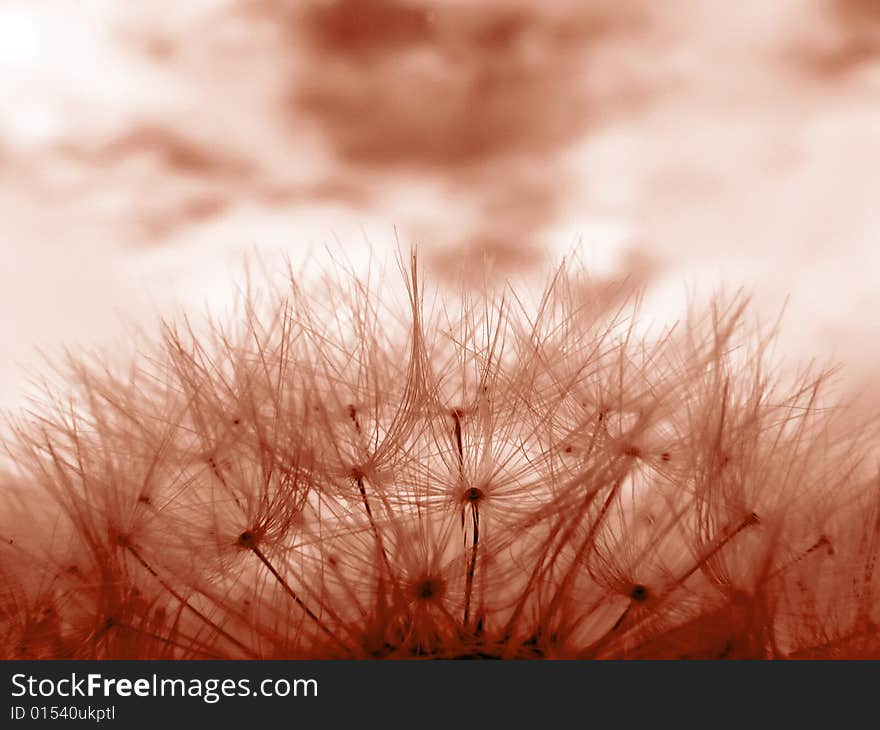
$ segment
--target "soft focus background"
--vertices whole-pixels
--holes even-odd
[[[789,299],[781,347],[794,357],[842,360],[853,384],[873,378],[880,354],[880,43],[880,0],[561,0],[554,2],[419,0],[0,0],[0,405],[18,404],[39,362],[37,347],[52,352],[68,344],[101,345],[175,307],[223,301],[231,269],[250,251],[289,252],[295,263],[329,245],[358,262],[367,252],[417,240],[438,275],[486,257],[500,274],[539,269],[578,245],[598,276],[628,276],[649,286],[649,306],[659,317],[677,317],[689,288],[743,285],[755,295],[756,310],[771,319]]]

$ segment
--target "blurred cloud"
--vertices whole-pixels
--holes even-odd
[[[516,0],[201,0],[140,3],[6,0],[0,6],[0,207],[2,338],[7,344],[0,367],[0,401],[16,399],[33,346],[104,337],[119,329],[117,313],[144,320],[176,301],[222,300],[228,268],[253,247],[290,251],[296,258],[336,240],[356,257],[374,247],[417,240],[437,271],[462,272],[489,258],[501,274],[540,266],[577,245],[602,277],[626,276],[652,285],[651,305],[659,316],[678,316],[687,283],[727,281],[756,290],[756,304],[773,314],[790,296],[787,349],[796,354],[832,353],[869,377],[880,337],[878,309],[880,147],[880,9],[871,0],[745,0],[731,5],[709,0],[627,1],[563,0],[539,4]]]
[[[597,80],[609,73],[602,51],[625,37],[643,33],[650,17],[634,2],[626,10],[595,2],[560,2],[538,6],[523,2],[430,3],[407,0],[339,0],[319,3],[269,3],[263,11],[280,27],[292,70],[286,98],[289,119],[312,118],[329,144],[341,174],[369,171],[371,179],[405,178],[407,186],[441,182],[440,211],[444,205],[468,208],[471,215],[457,216],[455,230],[439,230],[437,218],[412,222],[414,234],[437,245],[436,262],[488,257],[504,272],[544,259],[537,237],[552,218],[569,182],[560,175],[558,157],[591,126],[605,122],[637,101],[632,74],[607,94]]]
[[[587,78],[588,56],[617,32],[615,13],[599,13],[593,3],[581,3],[564,13],[551,13],[531,5],[486,3],[479,5],[435,7],[391,0],[344,0],[306,6],[304,23],[290,23],[310,53],[306,63],[314,65],[292,94],[292,115],[315,114],[339,155],[349,161],[388,168],[397,165],[449,172],[491,160],[515,161],[520,155],[547,155],[580,133],[603,112],[591,108]]]
[[[880,4],[875,0],[823,0],[824,23],[815,25],[811,37],[795,44],[792,50],[793,59],[800,64],[807,73],[832,80],[875,63],[880,59]]]

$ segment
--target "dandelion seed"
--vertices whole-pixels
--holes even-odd
[[[311,293],[291,277],[289,289],[267,293],[249,281],[235,316],[225,322],[166,324],[161,340],[118,372],[85,357],[68,359],[60,387],[15,420],[4,443],[17,471],[0,482],[0,638],[2,656],[53,658],[705,658],[878,657],[880,517],[876,474],[868,468],[877,424],[856,426],[823,395],[828,373],[786,375],[768,358],[769,336],[744,330],[745,297],[720,298],[704,313],[650,337],[639,325],[639,297],[608,297],[568,262],[558,268],[535,299],[526,290],[432,292],[414,255],[401,263],[401,287],[342,272]]]

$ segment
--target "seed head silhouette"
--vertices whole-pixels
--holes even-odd
[[[511,287],[428,294],[416,254],[402,265],[403,297],[369,277],[331,276],[315,291],[292,281],[266,306],[246,292],[238,315],[203,328],[185,321],[164,326],[160,339],[123,372],[71,355],[62,385],[13,420],[6,446],[14,467],[4,482],[0,553],[0,652],[8,658],[742,658],[879,657],[875,564],[880,543],[880,482],[870,463],[873,425],[856,426],[824,393],[829,372],[785,376],[767,354],[772,338],[746,328],[744,296],[723,297],[658,335],[640,327],[639,295],[605,290],[569,263],[558,267],[537,299]]]

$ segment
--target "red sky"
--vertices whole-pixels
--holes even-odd
[[[795,358],[843,359],[852,378],[873,374],[878,360],[880,286],[880,10],[869,0],[744,0],[735,4],[706,0],[606,2],[418,2],[414,0],[216,1],[135,3],[8,0],[0,7],[0,333],[0,404],[20,402],[39,347],[100,343],[177,306],[221,305],[232,269],[247,250],[288,251],[296,259],[329,243],[361,262],[368,239],[377,252],[391,250],[395,237],[420,243],[438,271],[488,254],[502,273],[545,265],[579,241],[585,260],[603,275],[630,275],[650,282],[648,305],[661,319],[678,316],[688,286],[710,290],[723,282],[753,290],[759,313],[775,315],[789,297],[780,350]]]

